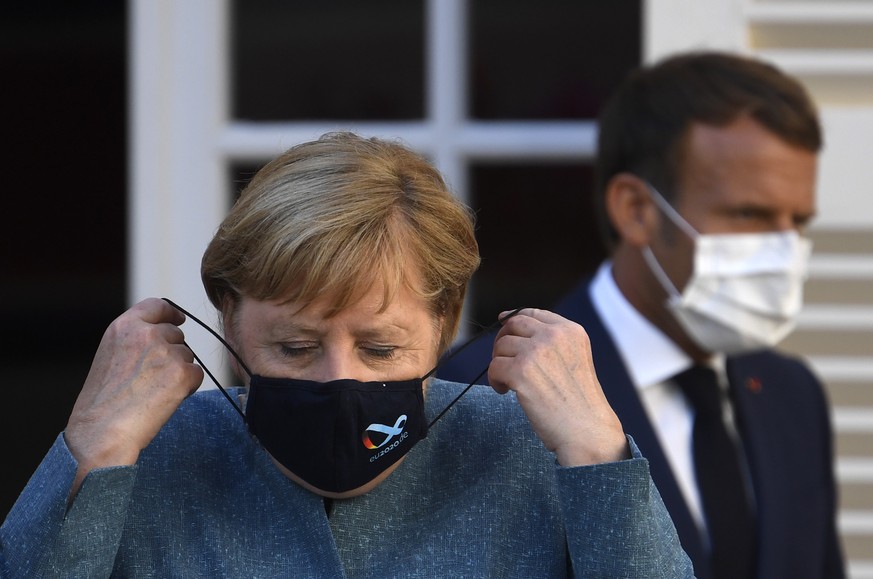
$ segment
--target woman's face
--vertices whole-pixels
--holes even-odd
[[[228,337],[250,370],[255,374],[267,377],[290,378],[323,382],[341,379],[352,379],[360,381],[396,381],[420,378],[436,365],[441,325],[431,314],[427,302],[405,286],[399,289],[391,303],[380,313],[383,298],[382,285],[376,284],[360,300],[330,317],[326,316],[332,302],[330,296],[322,298],[303,308],[298,303],[279,300],[262,301],[243,297],[235,311],[225,320]],[[382,482],[402,461],[398,461],[364,486],[340,493],[329,492],[313,487],[274,459],[274,463],[283,474],[314,493],[330,498],[347,498],[367,492]]]
[[[256,374],[269,377],[283,377],[325,382],[338,379],[353,379],[361,381],[394,381],[421,377],[436,365],[441,323],[432,316],[426,301],[403,285],[385,310],[380,312],[383,296],[381,284],[375,284],[359,301],[327,318],[331,296],[322,297],[303,309],[298,303],[279,300],[260,301],[244,297],[226,326],[230,339],[251,371]]]

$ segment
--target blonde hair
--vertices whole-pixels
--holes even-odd
[[[209,300],[221,311],[234,307],[243,295],[260,300],[281,298],[307,305],[322,296],[330,296],[334,305],[331,315],[354,303],[378,281],[384,289],[383,308],[387,307],[402,283],[427,300],[434,318],[444,320],[438,353],[442,353],[456,336],[467,283],[480,262],[471,211],[452,195],[438,171],[422,157],[397,143],[345,133],[330,133],[317,140],[294,146],[265,166],[255,175],[219,228],[202,258],[201,275]]]

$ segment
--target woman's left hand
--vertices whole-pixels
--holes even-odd
[[[506,320],[497,335],[488,376],[493,388],[500,393],[514,391],[534,430],[549,450],[555,453],[561,466],[578,466],[622,460],[630,456],[627,442],[620,421],[606,399],[595,373],[588,335],[581,326],[549,311],[526,308]]]

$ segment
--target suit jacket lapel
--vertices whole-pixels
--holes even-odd
[[[727,358],[726,369],[738,433],[743,444],[754,495],[758,503],[765,502],[771,503],[780,496],[780,488],[774,488],[774,482],[780,486],[776,476],[762,476],[774,469],[768,463],[767,450],[772,444],[765,429],[759,426],[767,423],[760,399],[764,378],[754,373],[755,369],[740,358]],[[757,539],[759,558],[758,565],[759,573],[773,574],[769,569],[769,561],[759,555],[772,551],[763,544],[771,534],[764,531],[774,522],[769,515],[779,510],[773,509],[763,509],[759,507],[757,511]]]

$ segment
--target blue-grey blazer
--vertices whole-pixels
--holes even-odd
[[[691,562],[682,550],[671,521],[649,475],[648,465],[629,438],[633,459],[608,464],[571,468],[561,468],[535,435],[513,395],[500,396],[488,387],[472,388],[406,456],[404,461],[379,487],[359,497],[328,503],[282,476],[225,399],[216,391],[199,392],[185,401],[133,466],[92,470],[69,508],[66,501],[77,466],[60,435],[0,529],[0,577],[489,577],[628,577],[673,579],[692,576]],[[426,396],[426,416],[431,419],[462,391],[463,385],[433,380]]]

